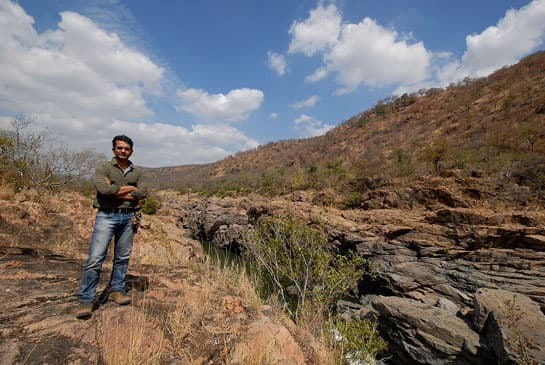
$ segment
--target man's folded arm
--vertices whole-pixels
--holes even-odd
[[[94,178],[94,184],[98,192],[103,195],[115,195],[119,191],[121,187],[115,183],[111,183],[108,177],[108,168],[104,165],[98,165],[95,171]]]

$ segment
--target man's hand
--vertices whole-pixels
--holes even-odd
[[[129,193],[126,193],[121,195],[117,195],[116,194],[117,198],[124,200],[133,201],[138,200],[128,192]]]

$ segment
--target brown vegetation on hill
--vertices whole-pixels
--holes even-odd
[[[332,188],[340,192],[349,193],[361,178],[378,177],[388,180],[394,178],[409,181],[419,176],[431,174],[445,176],[452,173],[462,176],[475,176],[489,178],[497,182],[506,180],[526,185],[539,194],[545,189],[544,159],[545,143],[545,52],[541,51],[527,57],[514,66],[501,69],[485,78],[467,79],[442,89],[436,88],[381,100],[371,109],[352,117],[322,136],[307,139],[272,142],[252,150],[241,152],[213,164],[153,169],[148,170],[158,186],[225,193],[255,190],[266,193],[279,194],[295,190]]]

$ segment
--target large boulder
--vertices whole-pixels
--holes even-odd
[[[372,300],[372,305],[379,315],[379,328],[390,341],[390,349],[396,358],[396,363],[411,364],[478,364],[485,363],[486,356],[483,356],[478,334],[471,329],[463,320],[452,315],[446,310],[406,298],[378,296]]]
[[[475,311],[474,315],[475,327],[482,335],[484,341],[493,351],[497,359],[497,364],[518,364],[523,363],[528,364],[534,362],[538,364],[545,364],[545,316],[541,311],[539,305],[523,294],[497,289],[481,288],[475,294]]]

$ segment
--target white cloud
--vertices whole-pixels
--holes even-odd
[[[221,93],[217,94],[210,94],[201,89],[193,89],[179,90],[178,95],[182,101],[179,109],[183,110],[209,122],[216,122],[237,121],[247,119],[250,113],[259,108],[264,99],[264,95],[262,91],[254,89],[243,88],[232,90],[225,95]]]
[[[297,109],[298,109],[315,106],[321,98],[317,95],[313,95],[308,98],[304,100],[295,103],[291,105],[292,108]]]
[[[146,56],[129,48],[114,34],[108,34],[89,19],[73,12],[62,12],[58,29],[38,34],[33,27],[34,20],[18,5],[6,0],[1,0],[0,8],[0,108],[15,113],[41,112],[46,113],[63,113],[69,115],[104,116],[115,115],[122,118],[132,118],[152,115],[145,102],[144,94],[157,95],[161,93],[162,68],[156,65]]]
[[[14,115],[25,115],[34,120],[30,128],[46,129],[55,140],[55,144],[63,144],[75,150],[92,149],[110,156],[111,138],[117,134],[128,134],[135,142],[134,162],[146,166],[160,166],[210,162],[223,158],[240,150],[256,147],[258,143],[237,129],[225,124],[208,125],[196,124],[189,128],[159,122],[153,123],[135,122],[154,115],[146,103],[146,96],[161,96],[164,70],[143,53],[126,45],[117,33],[106,32],[92,20],[74,12],[61,12],[58,28],[39,34],[34,27],[34,19],[18,4],[5,0],[0,0],[0,129],[10,129]],[[216,112],[226,117],[241,118],[261,104],[264,95],[259,91],[248,91],[243,89],[227,94],[228,106]]]
[[[341,86],[340,93],[352,91],[362,84],[369,86],[382,86],[392,84],[408,84],[418,82],[429,76],[427,71],[430,65],[431,55],[425,48],[422,42],[410,44],[403,40],[398,39],[398,35],[395,31],[382,27],[370,18],[366,18],[357,24],[344,24],[339,41],[324,57],[327,69],[331,72],[337,72],[337,80]]]
[[[332,4],[326,7],[320,5],[315,9],[310,12],[308,19],[301,21],[297,21],[293,22],[288,32],[292,37],[289,47],[289,53],[294,53],[301,52],[308,56],[311,56],[318,52],[323,51],[336,43],[341,27],[341,16],[335,5]]]
[[[315,72],[310,75],[306,76],[305,79],[306,82],[316,82],[325,78],[328,74],[328,70],[324,67],[321,67],[317,69],[316,68]]]
[[[274,112],[272,113],[270,113],[269,116],[270,119],[276,119],[278,118],[278,114]]]
[[[132,138],[135,143],[134,154],[131,158],[136,164],[151,167],[212,162],[226,157],[238,151],[253,148],[259,145],[258,142],[245,136],[242,132],[228,125],[222,124],[212,126],[199,124],[193,125],[191,129],[164,123],[146,123],[132,122],[114,119],[108,120],[97,118],[74,119],[70,118],[60,118],[54,115],[42,114],[30,116],[33,121],[31,127],[38,130],[48,130],[55,143],[65,145],[74,150],[91,149],[111,157],[111,140],[114,135],[125,134]],[[13,118],[7,117],[0,117],[0,129],[10,130]]]
[[[332,73],[337,75],[337,81],[340,86],[338,93],[346,93],[354,90],[361,85],[374,86],[381,86],[395,84],[409,84],[419,82],[429,77],[428,71],[432,57],[431,53],[427,51],[422,42],[410,43],[411,34],[398,34],[395,30],[386,28],[382,26],[370,18],[365,18],[358,24],[342,23],[341,16],[335,5],[331,4],[326,9],[320,4],[315,10],[311,11],[308,19],[300,22],[295,22],[289,30],[292,37],[289,49],[290,53],[301,52],[308,56],[318,53],[322,53],[324,64],[312,74],[306,77],[305,81],[312,82],[320,80]]]
[[[307,19],[293,23],[289,32],[292,38],[290,43],[289,52],[294,53],[300,52],[308,56],[319,54],[323,57],[323,64],[304,79],[308,82],[315,82],[329,75],[335,75],[339,87],[337,94],[349,93],[361,86],[380,87],[388,85],[398,86],[398,90],[413,90],[425,86],[443,86],[451,82],[460,80],[467,76],[476,77],[484,76],[503,66],[513,64],[542,45],[545,39],[545,0],[534,0],[520,9],[510,9],[496,25],[487,28],[479,34],[473,34],[466,37],[467,49],[460,59],[454,59],[450,52],[433,52],[426,49],[423,43],[415,41],[412,33],[399,34],[392,28],[386,28],[367,16],[357,24],[342,22],[341,16],[335,5],[331,4],[327,8],[322,5],[311,11]]]
[[[285,56],[282,55],[275,52],[269,51],[268,52],[268,63],[270,68],[274,70],[277,74],[277,75],[282,76],[285,74],[286,70],[286,65],[287,67]]]
[[[304,131],[304,137],[313,137],[325,134],[325,133],[335,126],[324,123],[319,120],[305,114],[302,114],[294,120],[294,124],[296,129]]]
[[[535,0],[518,10],[512,9],[508,10],[503,18],[498,21],[497,25],[489,27],[479,34],[466,36],[466,42],[467,48],[461,60],[457,60],[443,68],[439,75],[440,80],[444,83],[461,79],[467,76],[477,77],[486,75],[503,66],[514,64],[522,57],[535,50],[545,41],[545,0]]]

